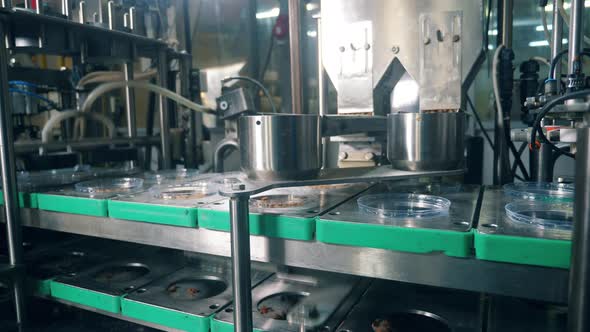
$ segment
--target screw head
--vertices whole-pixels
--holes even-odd
[[[227,110],[229,106],[228,102],[224,100],[225,101],[221,101],[219,104],[220,109],[225,111],[226,110]]]
[[[340,46],[339,49],[340,52],[344,52],[346,50],[344,46]]]
[[[458,35],[454,35],[452,39],[453,42],[458,42],[460,40],[460,36]]]
[[[391,49],[391,51],[395,54],[399,53],[400,49],[399,46],[393,46]]]
[[[430,44],[431,40],[430,38],[426,37],[425,39],[424,37],[423,44],[426,45]]]

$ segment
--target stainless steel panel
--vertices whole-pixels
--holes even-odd
[[[393,168],[412,171],[423,170],[437,170],[456,169],[462,166],[464,159],[464,148],[465,114],[461,112],[451,112],[447,113],[437,112],[435,113],[397,113],[388,115],[388,143],[387,156]]]
[[[480,295],[476,293],[471,293],[452,290],[391,282],[379,280],[381,281],[374,281],[360,301],[338,328],[339,331],[362,332],[373,330],[378,331],[446,332],[450,331],[459,332],[473,332],[482,330],[483,318],[481,314]]]
[[[320,126],[320,118],[316,115],[298,115],[277,114],[273,115],[266,115],[244,116],[239,119],[239,132],[241,168],[249,177],[269,180],[276,179],[293,179],[311,177],[316,176],[321,167]]]
[[[251,236],[251,259],[256,261],[364,276],[444,287],[563,303],[567,301],[568,277],[568,270],[477,260],[473,258],[454,258],[439,254],[415,254],[375,249],[332,245],[310,241],[301,241]],[[101,218],[27,209],[22,209],[22,222],[25,226],[93,236],[228,257],[230,256],[230,233],[194,228],[190,228],[144,223],[107,218]]]

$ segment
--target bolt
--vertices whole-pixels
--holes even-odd
[[[458,35],[454,35],[452,39],[453,42],[458,42],[460,40],[460,36]]]
[[[424,45],[426,45],[430,44],[431,40],[430,38],[426,37],[423,41]]]
[[[393,46],[391,49],[391,51],[395,54],[399,53],[400,49],[398,46]]]
[[[371,152],[369,152],[364,154],[364,159],[368,161],[373,160],[375,158],[375,154]]]
[[[346,50],[344,46],[340,46],[339,49],[340,52],[345,52],[345,50]]]
[[[348,157],[348,153],[343,151],[341,152],[340,152],[338,156],[339,156],[339,160],[346,160]]]
[[[365,51],[366,50],[369,50],[371,47],[372,46],[368,43],[367,42],[364,46]]]
[[[225,111],[226,110],[228,109],[228,105],[229,106],[227,101],[221,101],[219,104],[220,109]]]

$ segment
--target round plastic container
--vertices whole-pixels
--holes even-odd
[[[571,230],[573,223],[573,203],[564,202],[560,203],[539,201],[520,201],[510,203],[505,206],[506,215],[511,222],[517,223],[525,225],[530,225],[541,228],[554,229]]]
[[[376,215],[381,217],[398,218],[419,218],[440,216],[448,213],[451,203],[448,199],[436,196],[420,194],[411,194],[386,193],[384,194],[375,194],[362,196],[357,201],[359,207],[362,212],[367,214]]]
[[[158,184],[160,184],[166,181],[187,181],[196,178],[199,174],[198,170],[192,170],[181,168],[182,169],[168,170],[164,170],[156,172],[150,172],[145,175],[146,180],[149,180]]]
[[[250,207],[260,209],[266,212],[276,212],[280,213],[291,212],[296,212],[316,208],[318,203],[309,197],[305,196],[289,194],[284,194],[272,194],[253,197],[250,200]]]
[[[572,201],[574,197],[574,188],[573,184],[538,182],[521,182],[517,183],[513,183],[507,184],[503,187],[505,195],[515,199],[517,199],[547,201]]]
[[[92,194],[103,193],[114,193],[125,192],[141,188],[143,185],[143,179],[137,178],[123,177],[125,178],[116,178],[100,179],[81,182],[77,183],[75,186],[76,191],[84,193]]]
[[[199,199],[212,194],[216,191],[215,186],[211,186],[205,182],[197,182],[190,184],[164,185],[153,186],[149,190],[154,198],[166,200],[180,200]]]

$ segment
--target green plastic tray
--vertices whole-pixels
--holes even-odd
[[[319,218],[316,222],[316,237],[318,241],[327,243],[363,247],[418,253],[442,252],[448,256],[461,257],[466,257],[471,254],[473,243],[473,232],[466,232],[432,229],[389,226],[374,224],[328,220]]]
[[[230,323],[217,320],[213,318],[211,318],[211,332],[233,332],[234,330],[234,325]],[[261,329],[254,328],[253,331],[256,332],[264,332],[264,330],[259,330]]]
[[[182,330],[189,332],[209,332],[211,320],[209,316],[205,317],[198,316],[183,312],[129,300],[123,297],[121,301],[121,313],[125,316],[157,324],[171,328]]]
[[[571,241],[566,240],[546,239],[508,235],[488,234],[475,231],[475,250],[477,259],[503,262],[541,266],[561,268],[569,268],[571,255]]]
[[[113,313],[120,313],[121,309],[121,296],[110,295],[62,283],[55,281],[51,281],[50,286],[51,290],[51,294],[53,297],[80,304],[102,310]]]
[[[144,222],[170,225],[188,227],[197,227],[197,207],[187,207],[160,205],[116,200],[108,200],[108,215],[113,218]]]
[[[308,218],[278,215],[249,213],[250,234],[264,236],[308,241],[313,239],[316,225],[315,218]],[[226,211],[198,208],[198,227],[215,230],[229,232],[230,228],[230,213]]]
[[[52,194],[39,193],[37,194],[38,208],[42,210],[75,214],[86,215],[100,217],[108,217],[108,205],[106,199],[97,199],[93,198],[69,196]]]
[[[19,207],[24,208],[37,208],[38,206],[37,194],[35,193],[19,192],[18,195],[19,203]],[[3,191],[0,190],[0,205],[4,205],[4,195]]]

